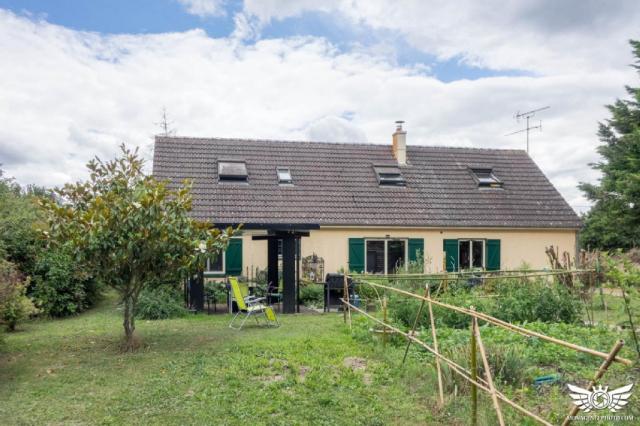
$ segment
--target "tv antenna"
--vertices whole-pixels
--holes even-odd
[[[526,132],[526,150],[529,154],[529,145],[530,147],[529,138],[529,134],[531,130],[539,129],[541,132],[542,128],[541,120],[537,126],[530,126],[530,119],[535,116],[536,113],[550,108],[550,106],[546,106],[544,107],[525,112],[520,113],[519,111],[513,116],[519,123],[522,118],[526,120],[526,128],[504,135],[508,136],[521,133]]]
[[[168,117],[166,107],[163,107],[162,112],[161,120],[155,124],[161,129],[160,135],[166,137],[175,135],[176,131],[175,129],[171,127],[174,122],[168,120]]]

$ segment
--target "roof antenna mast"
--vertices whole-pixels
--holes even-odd
[[[167,137],[175,135],[176,131],[175,129],[171,127],[174,121],[169,121],[168,118],[166,107],[162,107],[162,113],[161,120],[155,124],[161,129],[160,135]]]
[[[525,112],[519,112],[519,111],[514,114],[514,117],[519,123],[522,118],[526,120],[526,128],[504,135],[508,136],[521,133],[526,131],[526,150],[528,154],[529,152],[530,145],[529,138],[529,134],[531,130],[540,129],[538,130],[542,131],[542,125],[540,120],[539,124],[535,126],[530,126],[530,119],[535,116],[536,113],[550,108],[550,106],[546,106],[544,107]]]

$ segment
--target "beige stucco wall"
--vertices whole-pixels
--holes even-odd
[[[324,227],[319,230],[310,230],[310,237],[302,238],[302,257],[315,253],[325,260],[325,272],[336,272],[342,267],[347,267],[348,257],[348,238],[384,237],[397,238],[423,238],[425,247],[425,272],[438,272],[442,270],[443,250],[443,239],[462,239],[466,238],[483,239],[501,239],[501,269],[515,269],[525,262],[533,268],[542,268],[549,267],[545,247],[550,245],[557,246],[561,252],[567,251],[574,257],[576,246],[576,230],[516,230],[494,229],[437,229],[415,228],[368,228]],[[265,268],[267,263],[267,241],[252,241],[251,236],[260,232],[246,231],[243,236],[243,266],[245,270],[250,266]]]

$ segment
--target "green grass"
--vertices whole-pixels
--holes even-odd
[[[338,314],[281,316],[282,328],[276,329],[248,328],[239,332],[228,329],[229,315],[194,315],[183,319],[137,322],[137,333],[146,346],[135,354],[120,354],[117,349],[122,331],[120,312],[116,310],[113,299],[109,299],[101,307],[77,317],[63,320],[36,321],[25,324],[19,332],[5,336],[5,346],[0,358],[0,419],[2,424],[52,424],[71,423],[130,424],[402,424],[416,419],[424,423],[435,419],[423,397],[428,393],[420,374],[402,381],[400,370],[388,369],[385,359],[370,345],[363,345],[353,341]],[[347,356],[365,359],[365,370],[355,370],[344,365]]]
[[[391,344],[384,348],[367,336],[367,325],[360,319],[355,324],[353,338],[339,314],[280,316],[282,327],[276,330],[250,327],[239,332],[228,328],[229,315],[193,315],[180,319],[137,322],[137,332],[145,346],[135,354],[122,354],[117,351],[122,332],[121,317],[113,298],[109,297],[98,308],[77,317],[60,320],[41,320],[25,323],[19,332],[5,336],[5,342],[0,354],[0,424],[319,424],[323,425],[430,424],[464,425],[469,423],[470,408],[468,390],[448,388],[446,406],[438,408],[433,359],[414,349],[406,366],[400,368],[403,346]],[[504,390],[524,405],[557,420],[570,408],[567,393],[558,386],[538,392],[530,388]],[[480,391],[480,424],[496,424],[490,399]],[[508,407],[504,407],[508,424],[530,424]],[[355,365],[345,365],[347,358],[357,358]],[[593,371],[600,362],[593,360]],[[443,330],[443,345],[448,341]]]
[[[600,323],[617,326],[618,325],[628,325],[628,316],[625,310],[623,297],[609,294],[605,294],[601,297],[599,293],[593,295],[593,314],[595,323]],[[634,315],[636,322],[640,312],[640,299],[632,296],[630,298],[631,311]],[[586,313],[585,314],[585,320],[587,320]],[[639,328],[640,324],[635,324]],[[604,304],[601,302],[604,298]]]

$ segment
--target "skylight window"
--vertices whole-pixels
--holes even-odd
[[[399,167],[395,166],[374,166],[379,185],[384,186],[406,186],[406,182],[400,171]]]
[[[225,181],[238,182],[246,182],[248,177],[247,173],[246,164],[244,161],[218,161],[218,175],[221,182]]]
[[[488,168],[475,168],[471,170],[474,176],[478,183],[478,188],[502,188],[503,182],[499,179],[493,173],[492,169]]]
[[[280,184],[291,184],[293,183],[290,169],[287,167],[277,167],[276,172],[277,170],[278,182]]]

